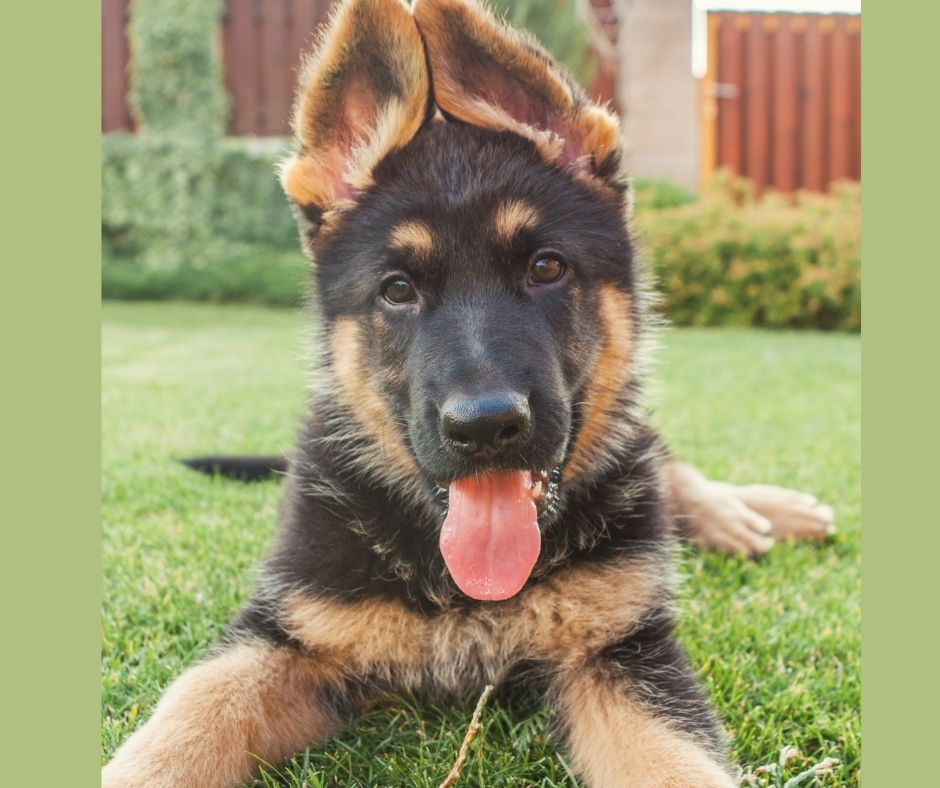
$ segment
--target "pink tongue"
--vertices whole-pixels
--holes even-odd
[[[454,481],[449,488],[449,507],[440,536],[440,548],[446,564],[456,584],[466,595],[479,600],[504,600],[516,594],[526,582],[540,552],[540,534],[537,522],[537,510],[531,491],[531,474],[527,471],[507,471],[480,477],[471,477]]]

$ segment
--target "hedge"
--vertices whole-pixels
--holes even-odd
[[[209,139],[221,137],[225,130],[229,109],[229,101],[223,86],[219,34],[224,6],[223,0],[132,0],[128,29],[131,57],[131,84],[129,102],[140,129],[145,133],[170,132],[174,135],[195,136]]]
[[[172,138],[162,134],[112,134],[104,138],[102,150],[102,231],[106,257],[134,258],[144,269],[171,269],[184,264],[199,268],[218,264],[256,243],[280,247],[297,247],[297,229],[290,206],[274,174],[275,163],[286,152],[286,142],[225,138],[206,140],[196,136]]]
[[[237,247],[231,246],[228,254],[209,265],[198,265],[185,261],[171,267],[144,267],[134,258],[105,255],[102,282],[102,296],[107,299],[132,300],[183,300],[221,303],[248,302],[280,307],[297,307],[305,302],[310,281],[310,266],[297,245],[292,248],[283,248],[260,244],[244,244]]]
[[[277,306],[295,306],[304,300],[309,267],[300,250],[295,218],[275,175],[275,164],[285,153],[287,142],[224,138],[209,144],[198,139],[169,140],[157,135],[113,135],[104,139],[102,219],[103,245],[102,296],[117,299],[172,299],[262,303]]]
[[[698,201],[657,210],[645,210],[639,201],[634,224],[658,283],[665,313],[673,324],[702,326],[727,325],[830,329],[859,331],[861,323],[861,274],[860,249],[861,191],[859,183],[845,182],[834,184],[828,194],[804,192],[788,195],[770,193],[757,201],[749,183],[723,172],[709,184]]]

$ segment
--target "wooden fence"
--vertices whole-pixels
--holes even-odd
[[[821,190],[836,178],[861,178],[861,93],[860,89],[861,17],[848,15],[735,13],[709,13],[709,71],[703,83],[703,115],[702,158],[704,175],[718,167],[726,167],[753,180],[759,192],[769,187],[788,192],[797,188]]]

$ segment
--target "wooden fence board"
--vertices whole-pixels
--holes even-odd
[[[809,20],[805,34],[805,45],[802,125],[803,143],[803,186],[817,191],[823,189],[827,183],[825,155],[825,115],[826,83],[824,42],[819,27],[819,18]]]
[[[288,25],[291,20],[289,12],[290,0],[275,2],[268,0],[271,10],[263,19],[261,49],[263,91],[262,95],[263,115],[260,125],[262,134],[287,134],[289,130],[289,121],[291,98],[291,66],[295,53],[289,51],[286,45],[291,39],[291,32]]]
[[[102,45],[101,60],[102,77],[101,92],[102,132],[120,131],[130,131],[135,127],[127,99],[129,83],[129,54],[126,32],[128,0],[102,0]]]
[[[699,86],[699,99],[701,103],[702,119],[700,141],[700,178],[704,179],[710,173],[714,171],[717,165],[719,148],[718,127],[718,101],[714,84],[707,79],[701,79]],[[707,74],[717,74],[720,19],[718,15],[712,14],[707,18]]]
[[[793,29],[789,19],[783,17],[780,22],[774,42],[773,109],[772,147],[773,157],[772,183],[780,190],[790,191],[796,188],[799,178],[799,163],[797,151],[799,116],[799,88],[797,68],[798,61],[796,33]]]
[[[718,162],[720,167],[729,167],[737,172],[743,171],[742,107],[743,53],[740,44],[740,32],[737,27],[735,14],[723,14],[720,19],[720,25],[718,35],[719,48],[718,61],[718,83],[714,89],[719,108],[717,116],[718,130]]]
[[[851,149],[849,142],[853,124],[851,116],[852,106],[852,79],[849,70],[851,66],[849,40],[845,28],[845,17],[836,18],[836,26],[831,38],[830,55],[830,87],[829,99],[831,111],[828,140],[828,151],[830,164],[829,175],[831,180],[850,177],[852,168],[850,159]]]
[[[745,131],[743,135],[745,142],[745,171],[754,182],[758,191],[762,191],[768,182],[769,145],[769,122],[770,104],[768,92],[770,81],[770,74],[768,52],[768,36],[759,19],[745,29],[746,73],[743,87]]]
[[[232,100],[229,124],[229,131],[234,134],[252,133],[257,127],[258,119],[256,98],[260,89],[258,64],[257,27],[255,12],[255,0],[229,0],[223,20],[223,73],[226,88]]]
[[[847,25],[850,44],[850,68],[852,105],[851,114],[852,122],[850,134],[851,150],[851,158],[850,177],[857,180],[861,180],[861,142],[862,138],[861,121],[861,44],[860,21],[856,19],[850,19]]]

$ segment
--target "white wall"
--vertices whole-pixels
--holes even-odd
[[[667,179],[691,189],[698,189],[699,167],[699,103],[697,82],[692,74],[691,53],[692,29],[692,0],[630,0],[619,7],[628,9],[626,23],[621,22],[619,47],[626,59],[626,80],[621,77],[618,87],[618,102],[623,113],[627,148],[627,163],[630,174],[647,178]]]

